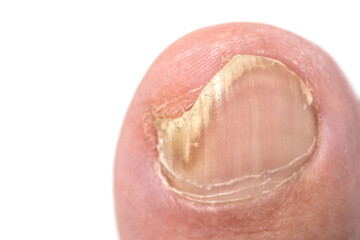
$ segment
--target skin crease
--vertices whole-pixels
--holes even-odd
[[[147,72],[134,97],[123,124],[118,144],[114,169],[115,204],[118,228],[122,240],[198,240],[217,239],[221,240],[260,239],[360,239],[360,114],[358,101],[349,87],[343,74],[336,64],[325,52],[315,45],[294,34],[272,26],[250,23],[231,23],[201,29],[184,36],[169,47],[158,57]],[[312,92],[317,109],[318,129],[318,142],[313,156],[296,179],[268,195],[234,203],[218,205],[205,205],[189,202],[165,188],[157,173],[158,157],[156,146],[156,132],[154,126],[154,116],[177,117],[194,103],[201,90],[214,74],[233,56],[239,54],[263,56],[279,60],[300,76]]]

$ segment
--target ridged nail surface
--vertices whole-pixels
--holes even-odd
[[[155,118],[155,124],[158,136],[158,148],[160,167],[160,175],[167,187],[171,190],[192,201],[204,203],[223,203],[237,201],[258,196],[272,192],[295,177],[313,152],[316,144],[316,116],[311,93],[307,87],[298,76],[279,61],[259,56],[237,55],[232,58],[205,86],[193,106],[177,118]]]

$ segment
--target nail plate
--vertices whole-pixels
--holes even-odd
[[[273,191],[295,177],[303,165],[311,156],[316,144],[316,116],[311,92],[298,76],[279,61],[265,57],[246,55],[236,55],[206,84],[193,106],[177,118],[155,118],[155,125],[158,136],[158,148],[160,168],[160,175],[169,189],[192,201],[204,203],[223,203],[237,201],[262,195]]]

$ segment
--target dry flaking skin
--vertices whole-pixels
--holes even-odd
[[[259,56],[243,55],[236,55],[217,73],[210,80],[203,89],[193,106],[177,118],[156,118],[155,122],[158,138],[158,150],[160,166],[159,171],[165,185],[171,190],[192,201],[211,204],[231,202],[255,197],[271,192],[295,177],[303,165],[310,157],[314,150],[316,143],[316,119],[312,96],[309,90],[299,77],[282,63],[276,60]]]

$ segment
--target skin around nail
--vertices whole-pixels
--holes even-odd
[[[359,125],[360,111],[359,104],[339,67],[321,48],[290,32],[268,25],[249,23],[231,23],[201,29],[184,36],[166,49],[154,62],[146,74],[133,99],[124,122],[119,139],[114,168],[114,178],[115,204],[119,233],[122,240],[142,239],[177,240],[220,239],[224,240],[249,239],[360,239],[360,130]]]

